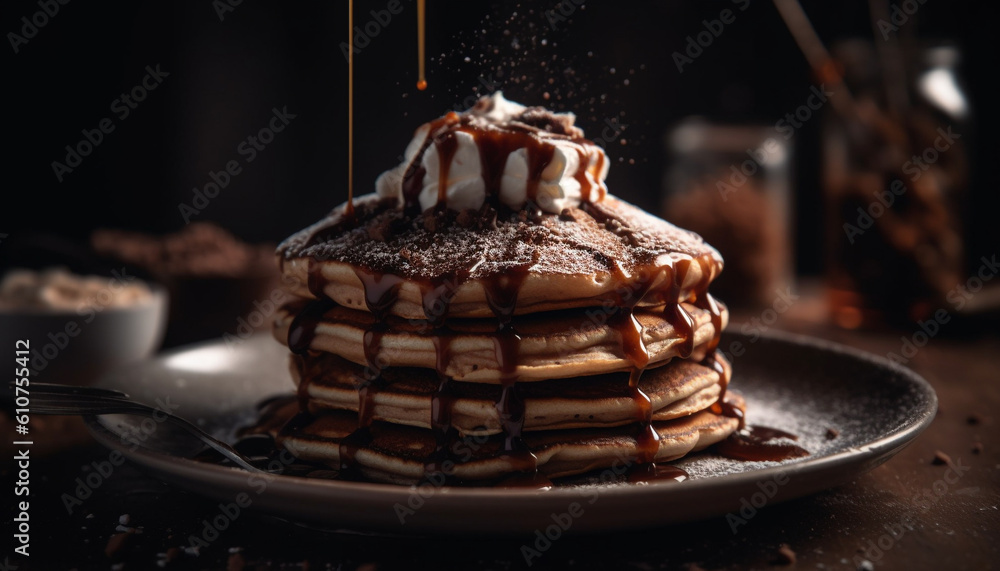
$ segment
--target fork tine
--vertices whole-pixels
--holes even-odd
[[[34,394],[59,394],[88,395],[121,398],[129,398],[127,394],[123,392],[115,390],[96,387],[86,387],[47,383],[31,383],[29,390]]]
[[[95,396],[91,395],[49,394],[33,395],[32,403],[33,408],[44,405],[72,407],[73,406],[113,406],[127,404],[140,404],[133,401],[113,397]]]
[[[119,397],[114,397],[99,395],[92,395],[82,394],[78,395],[66,393],[67,394],[53,393],[36,393],[32,395],[32,404],[40,402],[47,403],[93,403],[116,404],[137,402]]]
[[[43,415],[59,415],[106,414],[123,414],[127,413],[142,414],[147,414],[149,410],[139,407],[131,406],[126,403],[122,403],[118,405],[106,403],[45,403],[37,404],[33,403],[32,409],[32,413]]]

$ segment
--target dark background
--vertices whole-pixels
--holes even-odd
[[[4,50],[7,136],[0,232],[9,235],[0,246],[2,266],[39,264],[16,246],[49,233],[83,244],[94,228],[113,227],[165,233],[185,225],[178,208],[231,159],[239,159],[237,144],[266,125],[273,107],[285,107],[298,117],[194,220],[213,220],[246,240],[275,242],[318,218],[346,198],[346,60],[339,46],[346,34],[346,2],[264,2],[247,0],[219,18],[211,2],[70,2],[14,54],[8,43]],[[623,115],[627,145],[612,144],[608,185],[612,192],[653,211],[659,206],[664,168],[663,132],[682,118],[696,113],[717,121],[771,125],[805,101],[812,81],[808,67],[771,2],[753,0],[743,13],[731,2],[589,2],[553,29],[544,14],[559,2],[481,2],[430,0],[427,13],[428,91],[416,91],[416,2],[401,0],[403,8],[356,57],[356,192],[369,192],[377,175],[396,164],[415,127],[467,102],[484,83],[498,85],[511,100],[576,111],[579,123],[594,138],[607,118]],[[998,150],[991,133],[997,117],[989,91],[995,74],[996,34],[987,29],[986,2],[925,1],[911,23],[920,39],[954,41],[963,49],[962,73],[974,113],[972,198],[966,223],[972,257],[999,242],[992,209],[983,207],[993,194],[988,168]],[[822,270],[821,196],[817,163],[822,120],[811,120],[795,135],[797,269],[802,274]],[[824,41],[871,36],[867,3],[809,0],[802,3]],[[735,9],[737,19],[680,74],[670,53],[683,50],[686,37],[702,31],[702,19],[716,19],[723,8]],[[117,127],[75,170],[58,183],[50,165],[107,116]],[[171,75],[123,121],[110,110],[111,102],[140,82],[146,65],[158,65]],[[20,33],[21,19],[40,10],[35,0],[3,3],[3,31]],[[357,1],[355,24],[364,25],[387,1]]]
[[[231,160],[240,160],[245,169],[195,220],[214,221],[246,240],[275,242],[317,219],[346,198],[346,62],[339,46],[346,36],[346,2],[244,1],[220,21],[211,0],[147,3],[72,0],[15,54],[8,44],[0,49],[4,68],[5,139],[0,212],[0,273],[13,265],[35,267],[76,258],[95,228],[124,228],[164,234],[185,226],[178,208]],[[496,84],[511,100],[575,111],[582,128],[597,137],[606,118],[620,117],[627,145],[611,145],[610,191],[656,212],[661,201],[665,161],[664,133],[685,117],[698,114],[717,122],[771,125],[805,101],[813,81],[808,67],[770,0],[756,0],[681,74],[670,57],[723,9],[739,7],[727,1],[591,1],[552,30],[544,14],[559,2],[492,2],[428,0],[428,91],[416,91],[416,0],[401,0],[404,7],[356,58],[356,190],[370,191],[377,175],[396,164],[417,125],[468,103],[485,84]],[[931,429],[891,462],[843,487],[767,509],[737,538],[722,518],[670,528],[566,540],[533,568],[674,568],[769,568],[781,543],[789,543],[799,555],[799,568],[852,568],[864,545],[911,512],[913,494],[934,484],[947,468],[931,462],[939,450],[974,467],[962,486],[921,516],[877,569],[984,568],[997,563],[997,454],[996,325],[989,323],[982,338],[953,338],[954,325],[907,364],[932,383],[942,403]],[[41,564],[100,568],[125,561],[129,570],[150,568],[218,510],[215,504],[127,465],[97,491],[84,510],[67,517],[59,498],[108,450],[67,437],[68,450],[32,464],[35,548]],[[179,556],[170,569],[235,568],[234,557],[260,567],[359,569],[411,569],[427,560],[446,568],[517,569],[521,539],[407,539],[325,534],[253,513],[201,556]],[[955,42],[964,53],[961,71],[974,115],[964,136],[971,154],[972,178],[965,219],[970,257],[994,253],[1000,244],[994,196],[997,34],[989,2],[926,0],[906,29],[927,42]],[[819,164],[822,118],[815,118],[796,131],[794,193],[797,270],[804,275],[822,272],[823,219]],[[802,0],[823,41],[874,37],[865,1]],[[877,354],[900,351],[900,334],[844,331],[783,316],[782,327],[835,340]],[[58,182],[50,165],[108,116],[117,127],[62,183]],[[249,165],[236,151],[240,142],[268,124],[272,108],[286,108],[298,117]],[[146,67],[158,65],[171,75],[123,121],[110,110],[111,103],[142,80]],[[0,4],[0,31],[20,33],[21,19],[39,12],[38,0],[9,0]],[[146,531],[123,552],[106,557],[105,545],[125,512]],[[356,24],[365,25],[389,0],[357,0]],[[238,314],[210,297],[228,327]]]

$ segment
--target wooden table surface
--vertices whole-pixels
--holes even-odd
[[[1000,337],[987,328],[984,334],[934,338],[909,364],[935,387],[940,399],[940,412],[929,429],[892,460],[849,484],[802,499],[766,507],[734,534],[724,518],[638,532],[562,538],[531,565],[531,569],[780,569],[1000,569],[1000,438],[996,437],[1000,391],[996,361],[1000,352]],[[395,569],[438,568],[507,570],[527,567],[519,549],[528,537],[389,537],[323,532],[255,513],[244,514],[205,549],[184,551],[192,534],[201,534],[205,519],[218,514],[217,503],[166,485],[127,464],[115,470],[72,515],[64,508],[64,493],[73,494],[77,479],[93,473],[92,462],[108,458],[108,452],[90,442],[32,461],[32,555],[29,561],[11,557],[19,569],[344,569]],[[862,333],[783,324],[878,354],[899,350],[901,333]],[[142,533],[115,532],[123,515]],[[797,562],[789,564],[779,550],[785,543]],[[951,465],[932,462],[939,451],[950,456]],[[10,529],[15,512],[9,511],[4,529]],[[9,465],[5,463],[5,482],[13,480]]]

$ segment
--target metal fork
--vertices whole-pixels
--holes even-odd
[[[161,409],[152,407],[129,399],[127,394],[116,390],[43,383],[33,383],[28,387],[30,398],[30,411],[35,414],[50,415],[89,415],[128,414],[148,417],[158,421],[168,422],[192,435],[240,467],[251,472],[265,472],[252,464],[250,460],[227,444],[211,436],[186,420]]]

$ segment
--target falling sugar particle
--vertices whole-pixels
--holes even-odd
[[[616,72],[616,68],[612,67],[609,70],[609,71],[611,74],[615,74]]]
[[[630,84],[630,80],[626,79],[623,82],[624,85],[627,86]]]

